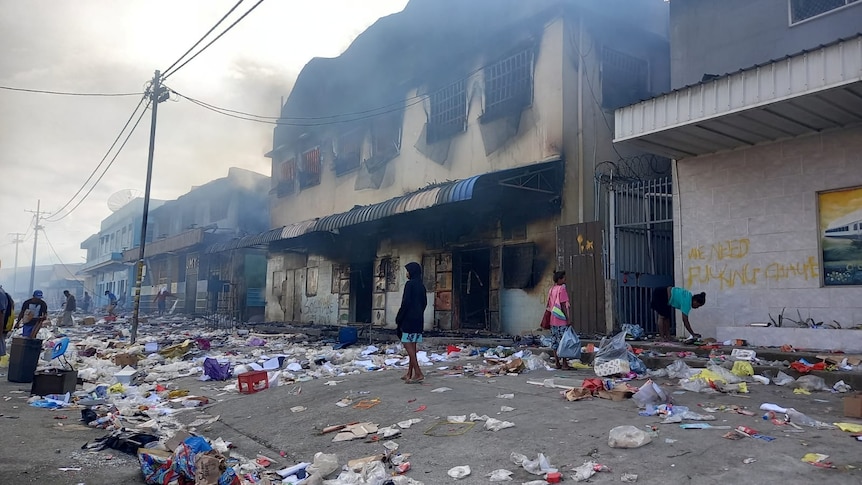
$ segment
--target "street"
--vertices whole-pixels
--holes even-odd
[[[176,419],[187,424],[199,419],[218,416],[218,420],[195,431],[212,440],[220,437],[236,446],[232,453],[252,458],[260,454],[276,460],[270,470],[313,459],[314,452],[335,453],[341,463],[386,451],[380,442],[370,443],[360,440],[332,443],[334,434],[317,435],[324,426],[357,422],[373,422],[383,427],[416,417],[422,420],[392,439],[399,444],[398,452],[411,454],[409,477],[427,484],[454,483],[446,472],[454,466],[469,465],[472,473],[457,483],[469,484],[488,483],[486,475],[499,468],[511,470],[514,484],[542,478],[528,473],[510,461],[512,451],[533,459],[542,452],[569,482],[572,468],[592,459],[612,470],[595,474],[591,482],[619,482],[622,473],[638,474],[637,483],[772,483],[782,480],[797,484],[827,479],[830,484],[860,483],[859,443],[843,431],[806,428],[800,433],[789,433],[790,428],[763,421],[758,407],[765,401],[796,409],[824,422],[853,421],[842,417],[841,395],[818,391],[808,396],[794,395],[791,389],[753,384],[749,395],[707,395],[689,392],[673,395],[675,403],[700,413],[699,404],[743,406],[756,414],[752,417],[732,412],[717,412],[713,426],[747,426],[776,439],[770,442],[752,438],[733,440],[722,438],[726,429],[683,430],[676,424],[658,424],[661,418],[638,416],[634,400],[612,401],[595,398],[570,403],[561,396],[561,390],[527,383],[553,378],[556,384],[579,386],[581,379],[594,377],[591,371],[539,371],[491,377],[445,377],[447,370],[432,371],[429,365],[423,385],[405,385],[399,378],[401,370],[388,370],[335,378],[335,386],[322,379],[300,383],[302,392],[288,384],[247,395],[232,393],[217,397],[215,404],[180,413]],[[116,451],[84,452],[81,445],[105,434],[102,430],[89,429],[78,424],[79,411],[72,409],[53,411],[27,406],[28,386],[3,381],[0,385],[3,445],[0,449],[0,483],[108,484],[143,482],[136,459]],[[460,436],[429,436],[425,433],[436,423],[449,417],[474,413],[515,423],[514,427],[495,432],[484,430],[481,421]],[[618,425],[656,426],[659,434],[648,444],[638,449],[616,449],[608,447],[608,431]],[[185,377],[177,385],[211,398],[220,393],[225,383],[208,383]],[[824,453],[837,469],[823,469],[800,460],[807,453]],[[380,398],[380,403],[365,410],[353,407],[359,400]],[[348,396],[353,404],[342,408],[335,403]],[[677,390],[669,379],[659,379],[672,390]],[[306,407],[306,411],[290,412],[296,406]],[[501,406],[513,407],[513,411],[501,412]],[[451,391],[431,392],[446,386]],[[81,471],[60,471],[79,466]],[[515,394],[510,400],[498,396]]]

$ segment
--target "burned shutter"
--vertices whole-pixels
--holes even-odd
[[[439,329],[444,330],[448,330],[452,329],[452,313],[453,309],[452,300],[453,279],[452,270],[452,253],[442,253],[436,255],[435,274],[435,282],[434,289],[435,293],[434,304],[434,317]]]
[[[502,247],[498,246],[493,246],[490,252],[490,280],[489,303],[489,309],[490,331],[499,333],[502,329],[500,318],[500,294],[502,274]]]
[[[338,292],[338,323],[346,323],[349,321],[350,307],[350,264],[333,265],[333,292]]]

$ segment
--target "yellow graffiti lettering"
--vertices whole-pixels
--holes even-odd
[[[743,259],[748,255],[750,247],[750,240],[746,238],[731,239],[712,244],[707,250],[702,246],[696,246],[691,248],[688,253],[688,259],[693,260],[721,261],[729,259]]]
[[[815,257],[809,257],[806,261],[785,263],[778,262],[770,263],[764,266],[752,266],[748,262],[740,265],[722,264],[689,265],[686,270],[686,281],[687,287],[691,288],[696,286],[717,283],[721,290],[734,288],[740,286],[754,286],[763,281],[776,282],[794,279],[800,279],[806,281],[819,278],[819,266]]]
[[[688,258],[694,260],[703,260],[707,258],[704,254],[702,246],[693,247],[689,252]]]

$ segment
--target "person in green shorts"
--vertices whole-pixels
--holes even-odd
[[[420,383],[424,380],[424,376],[419,366],[417,355],[418,343],[422,343],[422,333],[424,329],[424,313],[427,306],[427,291],[422,280],[422,266],[415,262],[410,262],[405,267],[409,278],[404,287],[401,306],[396,317],[396,321],[403,345],[408,354],[409,360],[408,372],[401,378],[407,383]]]

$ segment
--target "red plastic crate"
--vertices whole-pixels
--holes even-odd
[[[268,375],[266,371],[251,371],[243,373],[238,376],[238,388],[241,393],[248,394],[254,393],[268,388]]]

